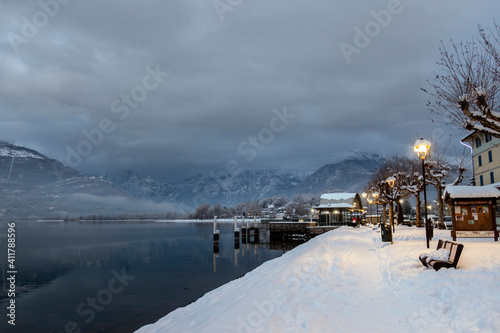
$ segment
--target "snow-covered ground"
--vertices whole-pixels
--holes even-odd
[[[500,332],[500,242],[495,242],[491,239],[457,239],[465,246],[458,265],[459,269],[442,269],[438,272],[425,268],[418,259],[419,254],[427,252],[424,228],[399,227],[394,235],[394,244],[382,243],[378,231],[367,228],[354,229],[347,227],[331,231],[315,238],[278,258],[265,263],[243,277],[208,293],[190,305],[172,312],[155,323],[141,328],[138,332],[378,332]],[[450,239],[450,231],[435,230],[430,250],[435,250],[439,238]]]

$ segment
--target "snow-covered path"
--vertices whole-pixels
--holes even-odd
[[[207,294],[191,305],[176,310],[154,324],[143,327],[138,332],[144,333],[159,332],[426,332],[433,331],[456,332],[498,332],[500,328],[500,244],[491,239],[475,240],[460,240],[465,246],[459,265],[460,269],[433,271],[422,266],[418,259],[420,253],[426,252],[424,229],[401,227],[394,233],[394,245],[380,242],[380,234],[368,228],[355,229],[342,228],[317,237],[280,257],[266,263],[239,279],[231,282]],[[438,238],[449,238],[450,232],[436,230],[434,239],[431,243],[431,250],[435,249]]]

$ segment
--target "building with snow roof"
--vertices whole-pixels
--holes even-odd
[[[500,182],[482,186],[446,186],[444,194],[444,200],[451,206],[452,226],[451,236],[455,239],[461,237],[467,238],[476,237],[491,237],[498,241],[498,235],[496,217],[496,207],[498,198],[500,198]]]
[[[494,183],[500,181],[500,139],[493,137],[489,134],[488,134],[475,131],[470,133],[460,141],[468,146],[472,149],[473,169],[475,185],[482,186]]]
[[[319,225],[323,226],[338,225],[352,225],[353,223],[360,223],[361,217],[363,213],[363,207],[361,199],[358,193],[325,193],[321,195],[319,205],[313,208],[318,211]]]

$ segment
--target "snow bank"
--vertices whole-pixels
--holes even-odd
[[[459,240],[465,246],[458,265],[460,269],[443,269],[437,272],[423,267],[417,257],[428,250],[425,244],[425,233],[423,229],[403,227],[397,229],[394,235],[394,245],[380,242],[380,232],[366,228],[341,228],[317,237],[278,258],[265,263],[243,277],[208,293],[197,301],[183,308],[177,309],[155,323],[139,329],[139,333],[176,332],[426,332],[435,331],[458,332],[497,332],[500,322],[500,244],[489,239],[473,240]],[[430,246],[435,249],[439,238],[450,238],[450,231],[435,230],[434,240]]]

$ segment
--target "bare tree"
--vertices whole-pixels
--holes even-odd
[[[207,203],[205,203],[197,207],[193,215],[193,218],[202,220],[210,218],[210,205]]]
[[[247,213],[248,213],[252,216],[262,216],[262,210],[261,206],[256,203],[255,203],[251,205],[247,208]]]
[[[408,159],[406,173],[404,181],[403,190],[409,194],[415,196],[416,204],[416,226],[419,227],[423,225],[423,221],[421,215],[421,205],[420,194],[423,190],[423,178],[421,165],[419,160],[415,159]]]
[[[457,44],[452,40],[450,50],[442,43],[440,49],[441,57],[437,63],[442,73],[436,75],[434,79],[428,81],[434,91],[429,91],[423,88],[421,89],[429,94],[435,99],[427,104],[432,112],[441,115],[450,123],[467,129],[487,133],[500,138],[500,107],[496,101],[499,97],[500,87],[499,77],[500,59],[500,28],[495,22],[493,30],[485,30],[478,26],[480,37],[468,42],[461,42]]]
[[[385,206],[389,203],[389,219],[391,226],[393,226],[394,220],[394,214],[393,203],[398,204],[400,199],[406,199],[410,195],[405,191],[406,181],[406,171],[409,163],[408,158],[401,156],[396,156],[386,160],[382,166],[374,172],[368,185],[366,190],[370,193],[378,193],[377,202],[383,205],[384,217],[385,222]],[[398,223],[402,223],[402,214],[398,214]],[[400,208],[398,212],[402,212]]]
[[[490,55],[494,60],[496,66],[492,69],[498,77],[500,66],[500,27],[495,22],[493,30],[489,29],[486,31],[479,25],[479,32],[481,39],[481,43],[484,48]]]
[[[438,222],[438,226],[441,230],[445,228],[444,221],[444,205],[442,195],[445,187],[451,185],[458,185],[463,179],[463,174],[465,170],[464,163],[464,158],[458,158],[458,175],[451,183],[447,184],[446,182],[449,178],[449,174],[452,169],[448,162],[444,159],[444,151],[439,154],[433,154],[430,158],[425,161],[426,173],[426,181],[437,189],[437,200]]]
[[[218,217],[221,218],[223,217],[223,209],[221,205],[219,204],[215,204],[213,207],[213,215]]]
[[[367,191],[372,193],[375,192],[379,193],[379,202],[384,205],[389,204],[389,221],[393,224],[393,211],[392,202],[398,203],[398,223],[402,223],[401,205],[399,203],[401,199],[407,199],[410,195],[414,195],[416,200],[417,226],[422,226],[422,221],[420,209],[421,203],[420,198],[420,194],[423,190],[423,181],[422,170],[420,162],[417,158],[410,158],[403,156],[396,156],[387,160],[379,169],[375,171],[367,187]],[[458,177],[450,184],[446,184],[452,169],[444,157],[444,151],[434,154],[425,160],[426,178],[426,183],[436,187],[438,194],[438,207],[439,223],[443,225],[444,205],[442,199],[442,192],[447,185],[456,185],[462,181],[465,169],[463,158],[459,158],[458,167]],[[390,186],[388,181],[391,177],[393,181],[393,187]]]

